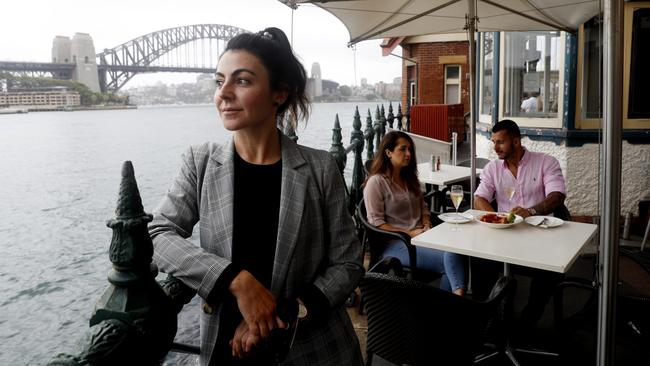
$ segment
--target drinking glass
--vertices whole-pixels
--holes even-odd
[[[456,210],[456,215],[457,219],[459,218],[458,211],[461,201],[462,203],[463,197],[463,187],[460,185],[453,185],[451,188],[450,194],[452,202]],[[458,228],[458,223],[457,221],[452,229],[452,231],[460,231],[459,226]]]
[[[509,205],[512,206],[512,198],[513,198],[516,191],[516,188],[513,186],[506,186],[504,189],[504,193],[505,195],[508,199]],[[509,208],[512,209],[512,207]]]

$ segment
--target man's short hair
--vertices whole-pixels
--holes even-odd
[[[520,130],[518,126],[514,121],[507,119],[499,121],[493,126],[492,131],[492,133],[496,133],[503,130],[506,130],[511,137],[517,137],[521,138],[521,135]]]

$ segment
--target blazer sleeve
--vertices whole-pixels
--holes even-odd
[[[328,299],[331,306],[338,306],[343,303],[352,291],[356,288],[364,273],[364,269],[361,260],[361,246],[357,237],[352,219],[347,209],[347,194],[342,176],[334,160],[329,154],[325,153],[327,157],[324,163],[322,182],[324,228],[326,236],[327,254],[324,269],[315,279],[314,284]]]
[[[154,212],[154,219],[149,225],[149,233],[152,239],[154,247],[154,261],[162,272],[171,274],[196,291],[202,297],[206,299],[222,274],[231,263],[230,261],[211,253],[187,240],[192,234],[193,227],[199,220],[200,195],[202,178],[208,158],[208,154],[204,152],[202,158],[196,158],[194,149],[190,148],[183,156],[180,171],[174,180],[171,187]]]

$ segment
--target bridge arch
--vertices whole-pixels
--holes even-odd
[[[197,24],[166,29],[157,31],[141,36],[111,49],[107,49],[96,55],[98,60],[99,83],[102,91],[117,91],[137,73],[159,71],[182,72],[200,72],[211,73],[215,72],[215,68],[175,67],[153,66],[151,64],[165,54],[187,43],[202,39],[213,39],[227,41],[239,34],[247,32],[246,30],[233,26],[217,24]]]

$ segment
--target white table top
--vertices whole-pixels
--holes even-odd
[[[471,169],[468,167],[441,164],[441,170],[434,172],[431,171],[431,162],[418,163],[418,177],[420,182],[440,186],[446,186],[450,184],[462,181],[470,178],[471,174]],[[477,175],[483,170],[481,169],[476,169]]]
[[[589,242],[596,232],[597,226],[592,224],[588,224],[566,221],[562,226],[546,229],[534,227],[524,222],[505,229],[494,229],[475,221],[458,225],[461,231],[456,232],[451,230],[453,224],[443,223],[413,238],[412,243],[417,246],[425,247],[498,261],[557,272],[565,273],[575,260],[583,246]],[[475,217],[479,216],[484,212],[475,210],[469,210]]]

